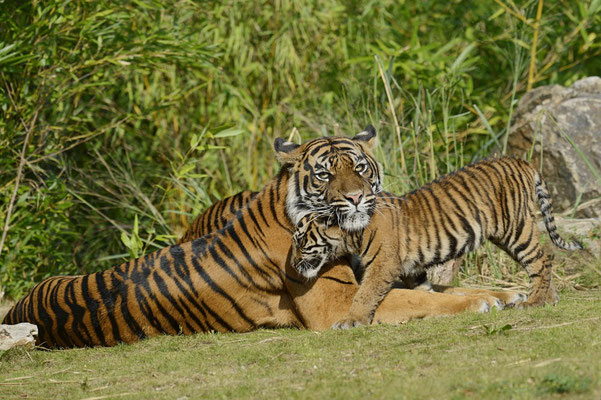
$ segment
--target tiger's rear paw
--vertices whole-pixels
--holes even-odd
[[[491,308],[490,304],[487,300],[481,299],[481,303],[475,311],[479,313],[485,313],[489,312]]]
[[[345,330],[369,324],[369,322],[362,321],[358,319],[354,318],[349,315],[338,321],[332,325],[332,329],[337,330]]]
[[[500,299],[496,298],[495,298],[494,302],[492,305],[493,308],[495,308],[499,310],[503,310],[505,306],[505,304]]]
[[[490,312],[490,310],[494,308],[498,310],[502,310],[504,307],[504,302],[499,299],[493,296],[487,296],[483,298],[480,298],[481,302],[480,306],[475,310],[476,312],[483,313]]]
[[[543,294],[539,291],[530,294],[527,300],[519,304],[517,307],[521,309],[526,308],[541,306],[548,304],[553,306],[557,304],[559,300],[559,295],[557,291],[553,288],[548,290]]]
[[[521,309],[529,308],[534,307],[538,307],[543,306],[548,304],[549,305],[554,306],[557,304],[558,300],[559,299],[555,300],[554,299],[550,301],[539,301],[541,300],[536,301],[532,301],[528,300],[524,302],[517,305],[516,308]]]
[[[507,301],[505,304],[506,307],[511,308],[516,307],[516,308],[527,300],[527,296],[521,293],[512,293],[512,295]]]

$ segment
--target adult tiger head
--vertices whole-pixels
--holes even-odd
[[[382,190],[382,171],[380,166],[375,160],[371,151],[377,144],[376,132],[374,127],[370,125],[352,139],[344,137],[322,137],[300,145],[277,138],[274,144],[277,157],[282,164],[290,170],[290,177],[286,205],[287,214],[295,225],[307,214],[336,219],[341,228],[348,231],[357,231],[366,227],[375,209],[376,194]]]

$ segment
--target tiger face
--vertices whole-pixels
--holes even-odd
[[[366,227],[375,209],[376,201],[376,194],[382,190],[382,170],[371,153],[377,142],[375,129],[371,125],[351,139],[343,137],[324,137],[299,145],[277,138],[274,145],[279,161],[291,171],[286,202],[286,211],[295,226],[303,217],[309,214],[335,222],[346,231],[360,231]]]
[[[347,244],[343,232],[339,226],[330,226],[326,218],[320,218],[311,214],[308,214],[300,220],[296,227],[293,237],[292,256],[292,266],[299,274],[308,279],[316,277],[321,268],[328,262],[345,255],[348,251]]]

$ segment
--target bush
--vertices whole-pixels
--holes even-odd
[[[506,130],[514,99],[531,86],[552,83],[567,84],[599,70],[599,1],[545,1],[540,25],[536,21],[538,1],[511,2],[365,1],[252,1],[211,3],[161,0],[111,1],[46,1],[10,2],[2,8],[0,38],[0,198],[0,213],[9,223],[0,256],[0,280],[10,296],[18,296],[44,277],[54,274],[90,272],[105,268],[130,256],[120,237],[134,238],[133,223],[139,218],[140,253],[169,244],[192,216],[216,199],[244,188],[259,189],[277,169],[271,148],[274,137],[287,137],[295,126],[305,139],[321,134],[354,133],[370,122],[378,126],[384,149],[396,148],[400,151],[381,152],[391,190],[404,191],[488,152]],[[8,211],[15,185],[19,188],[10,217]],[[22,161],[23,175],[17,180],[17,170]]]

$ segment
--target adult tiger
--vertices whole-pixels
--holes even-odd
[[[293,265],[302,275],[310,278],[316,275],[323,264],[333,258],[349,253],[358,253],[365,264],[366,272],[348,315],[335,326],[343,328],[369,323],[380,299],[384,297],[396,278],[424,277],[426,268],[458,257],[477,248],[488,239],[505,251],[523,266],[531,280],[530,296],[523,306],[536,306],[548,303],[555,304],[558,300],[557,291],[552,283],[550,259],[544,256],[534,215],[538,203],[542,212],[545,225],[552,242],[558,247],[565,250],[583,249],[579,242],[566,243],[558,234],[553,218],[551,200],[544,182],[537,171],[525,161],[515,158],[488,159],[472,164],[440,178],[403,197],[382,197],[378,199],[379,213],[373,217],[365,232],[346,232],[328,222],[328,218],[321,215],[306,215],[298,224],[293,239],[295,245]]]
[[[340,137],[318,138],[299,147],[276,139],[275,148],[284,165],[276,177],[222,229],[208,236],[163,249],[104,271],[84,276],[54,277],[42,281],[24,298],[17,302],[4,319],[4,323],[32,322],[39,327],[38,343],[50,347],[113,345],[119,342],[131,343],[156,334],[187,334],[206,331],[228,331],[245,332],[261,327],[297,326],[315,330],[327,329],[347,313],[358,287],[349,268],[341,264],[330,264],[318,279],[308,283],[290,267],[289,256],[296,219],[312,212],[325,212],[326,204],[333,203],[341,225],[354,229],[366,225],[375,206],[375,193],[380,187],[380,170],[369,152],[375,141],[375,132],[368,130],[351,139]],[[391,291],[378,308],[375,321],[397,323],[415,318],[456,313],[467,309],[485,312],[496,299],[489,296],[455,296],[398,289]]]

